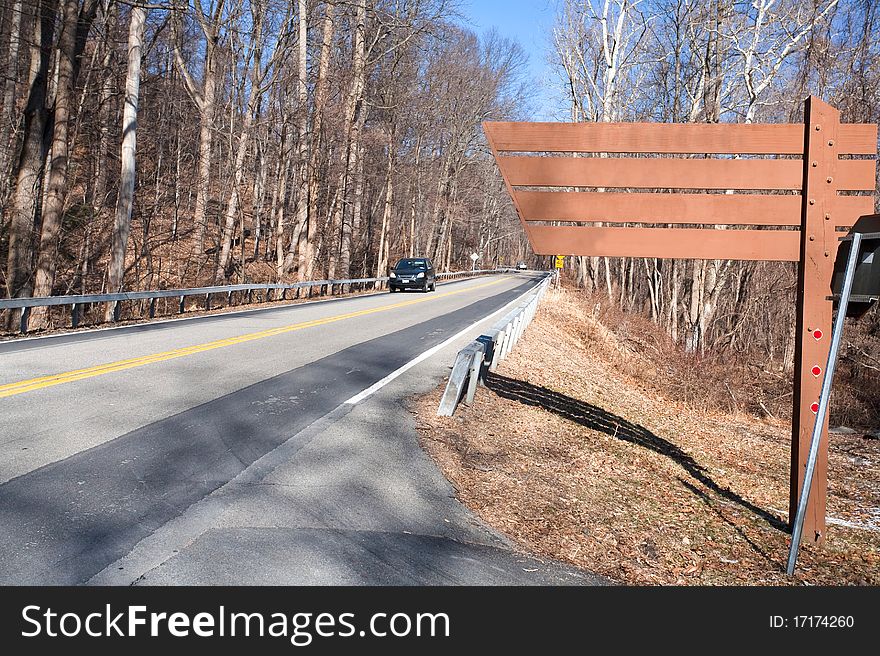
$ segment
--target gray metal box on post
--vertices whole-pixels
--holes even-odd
[[[852,287],[850,302],[847,313],[848,317],[861,317],[880,297],[880,232],[862,233],[862,241]],[[852,242],[851,238],[844,238],[839,248],[832,280],[832,290],[835,299],[839,299],[846,263],[849,255]]]

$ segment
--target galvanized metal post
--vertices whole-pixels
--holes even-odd
[[[489,368],[489,372],[495,372],[499,363],[502,359],[509,328],[506,327],[500,330],[495,340],[492,357]]]
[[[852,241],[832,335],[830,348],[821,389],[817,414],[811,437],[810,447],[799,501],[792,528],[792,537],[787,566],[787,574],[793,575],[800,543],[815,469],[824,430],[834,372],[841,340],[862,238],[860,233],[853,233]]]
[[[27,333],[28,327],[28,321],[31,307],[22,308],[20,315],[20,332],[23,334]]]
[[[474,351],[469,373],[469,378],[465,401],[466,405],[471,405],[474,399],[485,353],[485,344],[477,340],[474,347]]]

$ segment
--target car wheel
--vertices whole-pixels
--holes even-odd
[[[436,283],[432,283],[430,289],[432,292],[436,291]]]
[[[390,294],[391,293],[396,293],[398,290],[394,287],[389,287]]]
[[[429,290],[429,286],[427,282],[425,282],[422,288],[422,293],[427,293]]]

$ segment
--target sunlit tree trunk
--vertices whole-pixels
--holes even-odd
[[[78,0],[62,0],[62,20],[58,41],[56,70],[57,82],[53,107],[53,130],[51,146],[51,168],[48,175],[46,199],[41,216],[40,244],[37,256],[34,292],[36,296],[50,296],[54,285],[57,260],[57,251],[67,193],[70,138],[75,87],[79,71],[79,60],[98,7],[98,0],[86,0],[81,9]],[[47,308],[34,308],[32,315],[32,325],[36,328],[44,328],[47,324]]]
[[[52,0],[43,0],[35,12],[33,23],[33,38],[30,43],[30,65],[28,75],[28,96],[23,119],[23,138],[16,169],[15,182],[9,209],[9,237],[6,274],[7,293],[10,297],[31,296],[33,282],[31,276],[35,229],[42,191],[44,167],[48,147],[45,137],[49,115],[47,103],[49,67],[51,47],[55,24],[57,4]],[[18,313],[9,312],[7,328],[13,326]]]
[[[145,8],[134,6],[131,10],[128,40],[128,65],[125,88],[122,131],[120,186],[116,207],[108,269],[108,289],[111,293],[121,291],[124,285],[125,262],[130,230],[135,191],[136,171],[137,121],[140,90],[141,64],[146,13]],[[113,311],[112,304],[107,305],[105,319],[110,321]]]

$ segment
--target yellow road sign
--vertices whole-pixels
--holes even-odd
[[[555,258],[555,268],[558,269],[562,269],[564,266],[564,262],[565,256],[563,255],[556,255]]]

